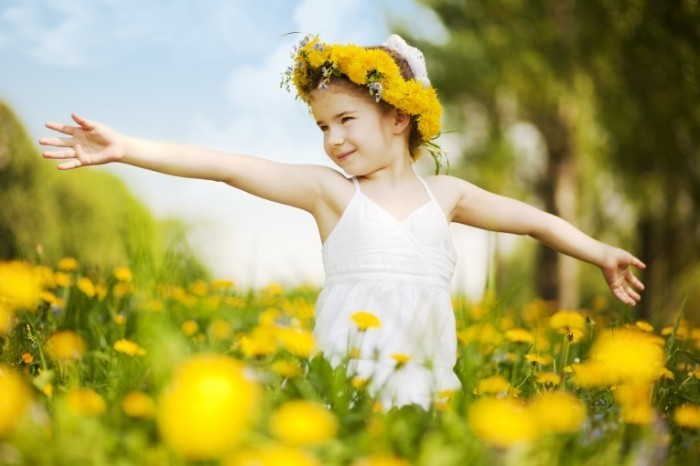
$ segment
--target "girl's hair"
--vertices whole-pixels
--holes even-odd
[[[309,68],[308,73],[308,79],[306,88],[302,90],[305,95],[310,96],[312,91],[319,88],[322,82],[326,81],[330,84],[336,85],[344,88],[359,95],[364,95],[368,94],[367,86],[360,85],[353,82],[345,76],[333,77],[329,80],[325,79],[320,68],[315,70]],[[409,115],[411,119],[409,127],[408,147],[411,158],[415,161],[420,155],[420,150],[423,144],[422,138],[418,128],[415,116]],[[401,76],[407,81],[414,78],[414,75],[407,60],[394,51],[383,46],[370,46],[365,48],[369,50],[375,49],[382,50],[390,56],[399,68]],[[388,111],[396,108],[383,100],[376,101],[383,111]]]

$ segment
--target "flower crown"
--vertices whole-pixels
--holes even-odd
[[[417,78],[406,80],[402,77],[399,67],[391,56],[384,50],[377,48],[366,48],[354,45],[329,44],[321,42],[318,36],[306,35],[293,50],[292,55],[295,65],[289,67],[283,74],[281,85],[290,91],[290,83],[295,86],[298,98],[308,102],[309,94],[316,88],[325,88],[330,80],[335,77],[345,77],[359,86],[365,86],[378,103],[381,100],[413,117],[417,125],[421,144],[426,146],[437,161],[443,151],[432,141],[440,135],[440,121],[442,109],[435,90],[429,83],[420,51],[407,45],[399,36],[392,35],[384,46],[394,51],[407,60]],[[422,70],[416,71],[422,64]]]

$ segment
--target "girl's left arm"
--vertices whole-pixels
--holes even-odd
[[[632,268],[645,269],[645,264],[628,252],[601,242],[594,239],[561,218],[514,199],[491,193],[463,180],[451,177],[443,177],[444,185],[450,185],[449,191],[454,198],[450,219],[456,222],[488,230],[530,236],[559,252],[593,264],[600,267],[607,283],[614,295],[621,301],[633,306],[641,299],[637,290],[644,290],[644,285],[632,272]]]

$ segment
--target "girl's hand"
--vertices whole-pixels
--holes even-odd
[[[86,166],[103,164],[120,160],[125,154],[123,136],[106,126],[83,118],[73,113],[72,118],[78,126],[71,126],[58,123],[47,122],[46,127],[71,137],[40,138],[39,143],[43,145],[68,149],[57,151],[44,151],[43,156],[48,159],[68,160],[58,165],[59,169],[66,170]]]
[[[612,247],[609,253],[601,268],[606,281],[614,295],[621,301],[626,304],[634,306],[641,298],[639,294],[635,288],[641,291],[645,288],[643,284],[632,272],[631,266],[641,269],[647,268],[645,264],[629,253],[623,250]]]

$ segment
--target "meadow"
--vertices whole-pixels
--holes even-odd
[[[683,308],[677,310],[665,327],[634,319],[631,313],[613,310],[606,296],[597,297],[587,309],[565,310],[543,301],[519,302],[517,296],[487,295],[480,303],[454,296],[459,345],[457,372],[464,390],[438,393],[429,412],[413,406],[390,410],[376,401],[366,389],[368,382],[346,371],[354,353],[349,347],[347,364],[334,369],[316,352],[312,331],[317,288],[303,286],[286,288],[274,283],[259,290],[241,289],[228,280],[169,283],[140,276],[127,266],[99,273],[84,270],[78,259],[67,257],[50,266],[17,261],[0,262],[0,464],[83,465],[299,465],[401,466],[496,465],[594,465],[697,464],[700,457],[700,329],[683,319]],[[349,323],[358,337],[383,325],[369,309],[358,309]],[[395,354],[396,371],[411,363],[410,355]]]

